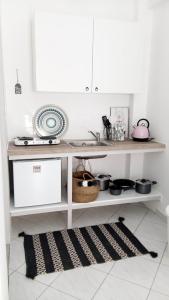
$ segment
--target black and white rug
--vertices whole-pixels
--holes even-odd
[[[107,262],[114,260],[126,259],[125,258],[143,255],[148,253],[153,257],[157,257],[157,253],[148,251],[124,224],[123,225],[124,218],[119,218],[119,222],[114,223],[90,226],[79,228],[58,231],[32,235],[28,235],[23,232],[19,234],[20,237],[24,236],[24,244],[26,264],[26,276],[33,279],[38,275],[46,273],[57,272],[85,266]]]

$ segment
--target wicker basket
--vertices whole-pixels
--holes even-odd
[[[78,171],[73,173],[73,185],[72,189],[73,193],[73,202],[84,203],[95,201],[98,195],[99,191],[99,186],[96,180],[91,173],[90,173],[86,171]],[[78,184],[83,182],[84,181],[91,182],[96,184],[97,185],[87,186],[81,186]]]

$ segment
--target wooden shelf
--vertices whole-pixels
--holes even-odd
[[[164,151],[166,146],[161,143],[152,141],[148,142],[135,142],[132,140],[128,140],[120,142],[109,142],[109,145],[105,146],[74,147],[67,143],[67,141],[58,145],[28,146],[15,146],[12,141],[9,143],[8,150],[9,160],[16,160],[33,159],[50,158],[63,157],[86,156],[106,155],[123,154],[147,153],[160,152]]]
[[[97,201],[86,203],[77,203],[73,202],[72,205],[72,209],[79,209],[84,208],[97,207],[114,205],[130,203],[134,203],[161,200],[162,196],[162,194],[157,187],[153,187],[152,192],[149,194],[141,194],[137,193],[134,191],[126,191],[122,193],[122,194],[118,196],[114,196],[109,193],[109,191],[104,191],[100,192],[98,198],[95,200]]]

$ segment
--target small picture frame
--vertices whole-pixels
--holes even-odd
[[[114,127],[117,122],[121,122],[123,125],[125,129],[125,139],[129,139],[129,107],[110,107],[110,121],[112,125],[112,129]]]

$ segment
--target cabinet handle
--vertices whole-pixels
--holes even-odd
[[[89,91],[89,87],[85,87],[85,90],[88,91]]]
[[[98,87],[95,87],[95,91],[98,92]]]

